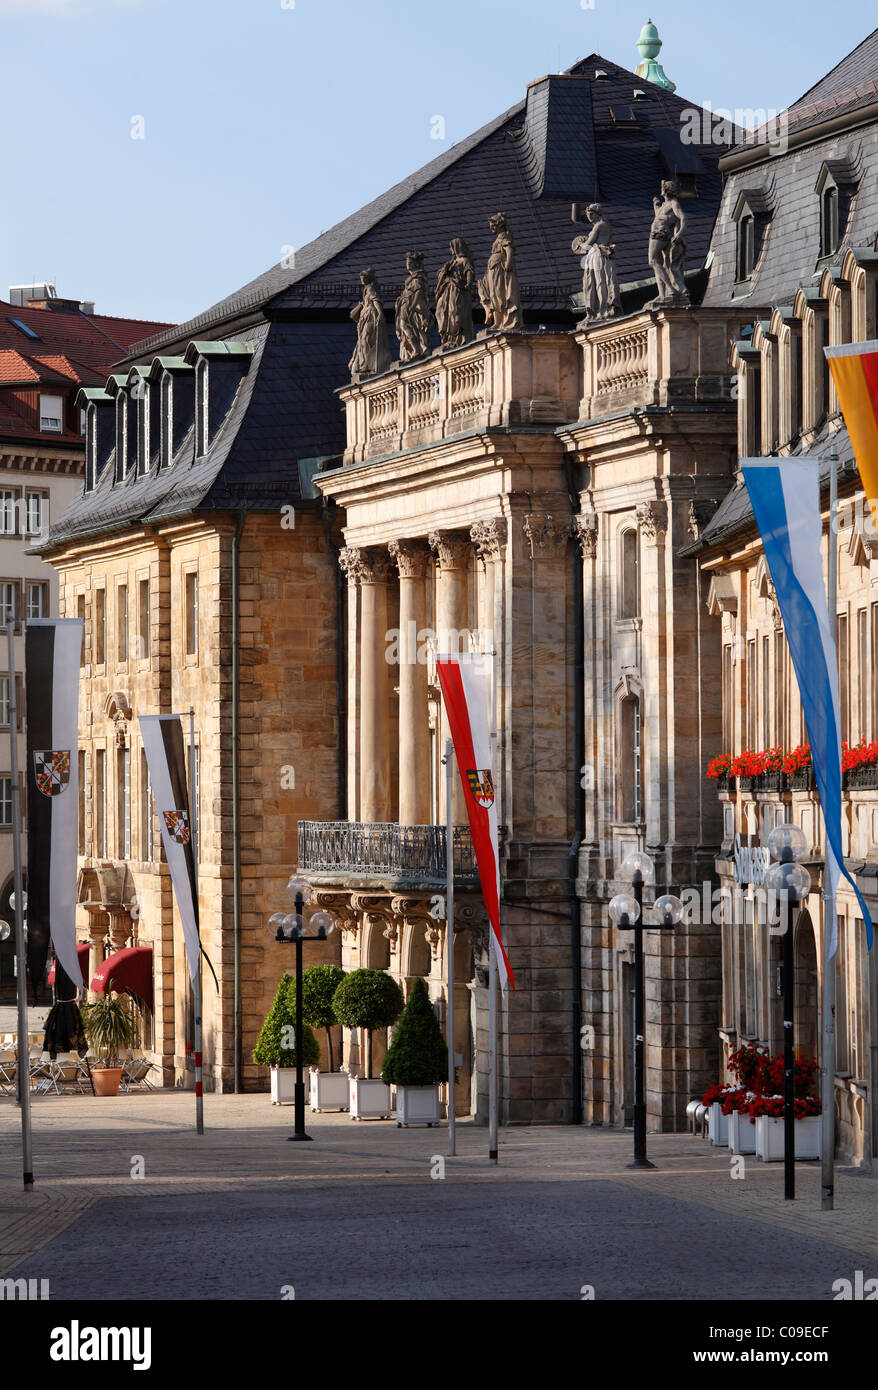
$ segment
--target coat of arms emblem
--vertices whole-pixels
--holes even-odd
[[[164,811],[164,818],[168,831],[174,840],[182,844],[187,844],[190,839],[190,832],[188,811],[182,810]]]
[[[60,794],[68,787],[70,774],[70,750],[35,750],[33,754],[35,779],[40,792],[47,796],[55,796]]]
[[[491,771],[487,769],[467,770],[467,777],[472,794],[474,798],[480,806],[486,809],[490,808],[494,802],[494,785]]]

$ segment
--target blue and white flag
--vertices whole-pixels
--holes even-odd
[[[838,881],[843,874],[852,886],[861,909],[870,949],[872,944],[872,922],[866,903],[843,862],[841,827],[841,745],[837,651],[828,611],[821,552],[822,530],[817,459],[740,459],[775,591],[798,684],[811,748],[812,765],[823,812],[826,838],[825,869],[828,890],[825,910],[831,924],[830,955],[834,955],[839,941],[835,903]]]

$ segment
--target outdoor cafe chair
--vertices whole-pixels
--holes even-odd
[[[146,1059],[134,1057],[123,1062],[123,1075],[122,1080],[124,1089],[129,1092],[135,1085],[147,1090],[155,1089],[148,1080],[148,1075],[152,1068],[152,1063]]]
[[[0,1053],[0,1090],[7,1094],[15,1094],[17,1068],[17,1061],[15,1052],[10,1049],[2,1049]]]

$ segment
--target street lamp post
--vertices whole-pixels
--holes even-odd
[[[643,885],[654,880],[654,862],[645,853],[633,852],[627,856],[621,867],[622,876],[631,880],[634,895],[618,894],[609,903],[609,916],[618,930],[634,930],[635,964],[634,995],[634,1080],[635,1094],[633,1124],[634,1132],[634,1157],[628,1168],[655,1168],[647,1157],[645,1063],[645,994],[643,939]],[[656,920],[649,925],[656,928],[673,928],[682,920],[684,909],[682,901],[673,895],[665,895],[656,900],[653,910]]]
[[[793,908],[797,908],[810,892],[811,880],[809,872],[799,861],[806,853],[806,838],[801,828],[790,822],[775,827],[768,836],[767,845],[774,861],[765,876],[764,886],[778,895],[783,939],[784,1143],[784,1200],[795,1199],[795,1063],[794,1040],[794,977]]]
[[[313,1138],[305,1131],[305,1090],[303,1068],[302,978],[304,941],[325,941],[334,928],[335,920],[331,913],[321,910],[314,912],[310,918],[310,925],[316,929],[314,935],[305,935],[304,904],[311,891],[307,880],[294,875],[286,886],[294,901],[295,909],[291,914],[275,913],[269,920],[269,927],[275,929],[275,940],[279,942],[296,942],[296,990],[295,1035],[296,1077],[294,1089],[294,1132],[288,1136],[288,1141],[309,1141]]]

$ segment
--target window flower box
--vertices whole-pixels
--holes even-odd
[[[800,768],[789,775],[789,786],[791,791],[813,791],[816,786],[812,764],[806,767]]]
[[[743,793],[749,793],[758,789],[760,782],[760,778],[752,776],[738,776],[737,781],[738,789]]]
[[[878,790],[878,762],[863,762],[847,770],[844,774],[844,784],[847,789],[852,790],[856,789],[871,790]]]
[[[760,779],[761,784],[760,790],[764,792],[782,793],[786,787],[786,779],[785,775],[780,768],[766,770],[762,775]]]
[[[784,1119],[761,1115],[756,1118],[755,1125],[756,1137],[755,1141],[757,1157],[766,1162],[782,1161],[784,1156]],[[795,1159],[800,1160],[815,1160],[821,1158],[821,1117],[817,1115],[795,1120],[794,1124],[795,1138]]]

